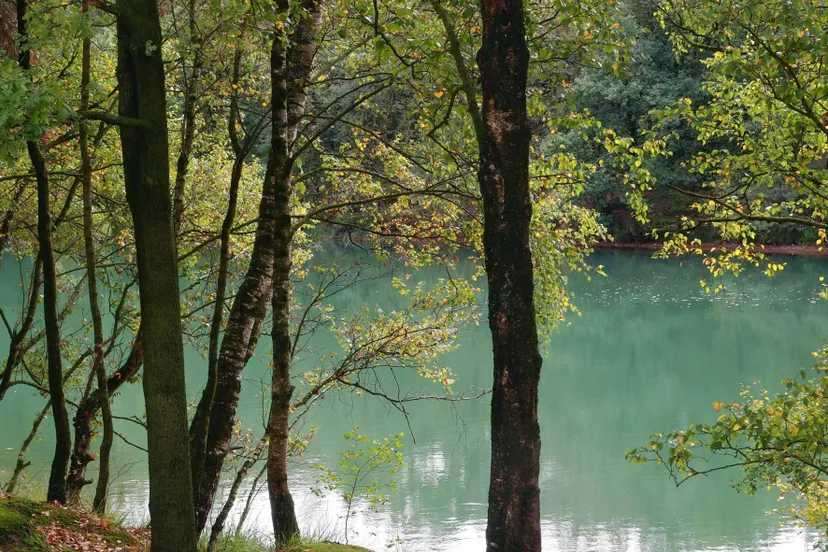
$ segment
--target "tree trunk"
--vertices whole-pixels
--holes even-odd
[[[175,238],[173,228],[169,173],[169,151],[167,130],[164,67],[161,52],[161,31],[157,2],[153,0],[119,1],[117,20],[119,108],[120,116],[135,123],[120,126],[126,192],[134,223],[144,351],[144,371],[143,384],[146,407],[150,494],[149,507],[152,527],[151,552],[194,552],[197,548],[187,426],[187,405]]]
[[[488,517],[486,539],[488,552],[541,551],[539,488],[538,484],[540,440],[537,412],[538,386],[542,360],[539,353],[533,295],[533,267],[529,239],[532,208],[529,190],[529,149],[531,137],[526,108],[526,86],[529,56],[525,35],[522,0],[482,0],[483,42],[477,59],[482,77],[484,140],[481,145],[479,179],[484,209],[484,247],[489,288],[489,323],[492,334],[494,363],[491,421],[492,449]]]
[[[207,408],[210,413],[204,464],[201,470],[194,466],[194,473],[201,472],[201,478],[197,488],[196,513],[198,534],[203,530],[217,490],[224,460],[228,454],[241,386],[242,371],[255,350],[271,293],[274,243],[274,213],[273,154],[268,161],[259,209],[259,219],[249,267],[235,298],[229,315],[219,356],[216,386],[210,398],[211,388],[207,386],[196,411]]]
[[[50,471],[47,501],[64,503],[66,498],[66,480],[71,450],[71,434],[63,384],[63,370],[61,354],[61,339],[57,303],[57,277],[52,240],[52,226],[50,210],[50,183],[45,161],[38,143],[30,140],[27,144],[27,150],[34,169],[37,184],[39,253],[42,263],[44,291],[44,318],[47,346],[48,382],[55,428],[55,450]],[[27,70],[31,69],[31,52],[27,42],[26,13],[27,5],[26,0],[17,0],[17,15],[18,33],[21,38],[18,61],[22,69]]]
[[[291,187],[289,178],[291,163],[289,156],[290,139],[296,134],[295,128],[304,112],[305,102],[304,88],[316,49],[315,41],[321,20],[321,2],[306,0],[303,7],[309,16],[301,18],[294,32],[286,41],[292,45],[290,53],[286,52],[284,43],[286,38],[282,31],[276,31],[271,52],[273,117],[271,146],[259,209],[259,218],[250,265],[229,314],[219,356],[217,381],[211,407],[205,459],[197,492],[197,526],[199,533],[203,530],[217,490],[223,464],[229,449],[241,385],[241,373],[255,350],[268,302],[271,298],[274,279],[274,261],[277,249],[277,239],[282,230],[277,228],[277,221],[289,233],[290,219],[278,218],[277,203],[289,210],[289,196],[282,198],[276,188]],[[201,402],[208,400],[209,385],[197,408],[202,409]],[[285,2],[279,9],[287,10],[289,6]]]
[[[48,177],[44,160],[36,143],[28,141],[27,146],[35,171],[38,184],[38,236],[43,267],[44,293],[44,319],[46,331],[48,373],[48,386],[51,399],[55,431],[55,449],[50,472],[47,500],[51,502],[66,503],[66,481],[71,451],[71,433],[63,383],[63,370],[61,354],[61,340],[57,304],[57,278],[51,233],[51,218],[49,212],[50,197]]]
[[[0,223],[0,266],[1,268],[5,250],[9,240],[12,222],[20,200],[26,187],[25,183],[25,179],[22,179],[18,185],[8,208]]]
[[[12,494],[15,492],[16,486],[23,472],[31,463],[25,460],[25,456],[32,442],[35,438],[43,421],[51,408],[51,400],[49,400],[34,420],[30,431],[20,448],[17,459],[14,471],[5,488],[5,493]]]
[[[267,432],[269,443],[267,458],[267,482],[275,540],[277,544],[286,543],[300,535],[293,500],[289,489],[287,472],[290,430],[290,406],[294,388],[291,382],[292,366],[292,350],[290,330],[291,212],[291,200],[293,192],[291,147],[296,137],[298,125],[305,111],[306,97],[305,88],[317,47],[317,36],[320,29],[323,1],[309,0],[303,3],[308,16],[300,21],[290,43],[290,51],[285,55],[280,37],[275,36],[271,53],[273,124],[272,151],[286,160],[275,173],[276,221],[276,245],[273,278],[272,314],[273,320],[272,340],[273,368],[271,392],[271,407]]]
[[[183,220],[186,177],[189,167],[195,134],[195,121],[196,103],[199,96],[199,89],[203,63],[203,51],[196,21],[196,13],[197,9],[194,0],[189,0],[188,5],[189,29],[189,39],[194,52],[192,65],[190,74],[185,85],[185,95],[183,111],[182,132],[182,141],[176,167],[177,167],[176,176],[173,191],[173,223],[176,236],[180,231]]]
[[[204,522],[201,521],[201,504],[199,487],[205,464],[209,423],[218,383],[219,365],[219,348],[227,287],[227,282],[230,253],[230,234],[235,221],[238,199],[238,190],[243,171],[247,148],[240,145],[236,127],[238,119],[238,102],[236,92],[240,75],[241,49],[237,49],[234,59],[234,67],[231,85],[231,102],[228,120],[228,128],[235,156],[229,189],[229,200],[222,226],[220,240],[219,267],[217,276],[215,306],[211,322],[208,349],[208,375],[202,397],[197,406],[190,428],[191,467],[197,511],[197,530],[201,533],[208,510],[204,510]]]
[[[290,255],[290,201],[292,193],[288,163],[282,162],[275,173],[276,217],[276,246],[273,279],[272,314],[273,318],[272,341],[273,367],[271,393],[271,406],[267,430],[269,441],[267,460],[267,483],[275,541],[277,546],[288,542],[299,534],[292,497],[289,490],[287,476],[287,456],[289,445],[289,410],[292,393],[289,315],[290,281],[291,260]],[[285,161],[289,155],[288,134],[288,114],[286,58],[282,37],[275,35],[271,52],[271,63],[273,107],[273,134],[272,153]]]
[[[38,254],[33,270],[26,313],[19,330],[11,336],[6,364],[0,380],[0,400],[2,400],[11,385],[12,377],[15,369],[22,361],[25,349],[25,339],[34,322],[34,318],[36,314],[42,279],[42,258]]]
[[[235,503],[242,484],[249,471],[260,459],[265,447],[266,442],[263,437],[250,456],[245,460],[240,468],[237,472],[226,499],[211,528],[208,541],[207,552],[215,552],[218,540],[224,529],[225,524]],[[258,480],[254,480],[253,484],[254,488]],[[239,519],[239,525],[243,521]]]
[[[101,408],[99,393],[97,389],[83,400],[78,407],[74,422],[74,441],[67,486],[68,503],[79,503],[81,492],[84,486],[92,482],[85,479],[86,468],[93,459],[91,455],[92,424],[98,412]],[[139,327],[129,355],[120,368],[113,373],[107,380],[107,392],[110,397],[119,389],[122,384],[132,379],[138,372],[143,362],[143,330]]]
[[[109,398],[107,378],[104,362],[104,352],[103,321],[99,305],[92,210],[92,166],[89,148],[89,140],[88,123],[82,119],[79,124],[79,138],[81,157],[81,169],[83,212],[83,229],[90,308],[93,325],[93,370],[97,379],[97,396],[102,414],[103,435],[99,455],[99,472],[95,495],[93,501],[93,510],[100,515],[106,512],[106,499],[110,474],[110,453],[114,436],[114,430]],[[91,75],[91,39],[85,35],[82,46],[81,91],[80,109],[85,112],[89,107],[89,87]],[[82,6],[83,13],[88,14],[89,0],[84,0]]]

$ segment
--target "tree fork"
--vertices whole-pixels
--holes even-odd
[[[277,190],[290,185],[291,160],[289,148],[305,106],[305,84],[312,67],[321,18],[323,3],[313,0],[304,0],[303,7],[309,16],[301,18],[292,34],[286,37],[283,30],[275,30],[271,53],[272,94],[271,101],[274,110],[271,145],[259,209],[258,225],[249,267],[229,314],[219,357],[217,383],[211,409],[204,466],[198,488],[196,516],[199,533],[203,530],[218,487],[222,467],[229,448],[241,384],[241,373],[254,352],[268,304],[273,295],[274,265],[277,253],[277,221],[280,211],[276,203],[284,201]],[[283,12],[289,9],[288,2],[280,2],[277,8]],[[286,220],[278,222],[290,231],[289,209]],[[201,401],[210,400],[206,395]],[[286,242],[289,250],[289,236]]]
[[[96,389],[80,402],[73,422],[74,428],[74,440],[67,487],[70,503],[78,501],[83,487],[92,482],[85,478],[86,468],[93,459],[91,455],[92,429],[92,424],[101,407],[101,399]],[[126,382],[132,380],[138,372],[143,362],[143,339],[140,325],[128,357],[122,364],[107,380],[107,392],[110,397]]]

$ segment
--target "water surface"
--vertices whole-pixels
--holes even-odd
[[[545,550],[573,552],[768,551],[809,551],[808,536],[765,513],[776,506],[776,495],[741,496],[728,487],[729,474],[718,474],[676,488],[658,466],[633,467],[624,460],[625,450],[644,443],[650,433],[715,419],[712,401],[737,399],[740,385],[760,381],[769,387],[811,365],[811,354],[827,335],[828,311],[818,296],[820,275],[828,273],[828,262],[816,259],[788,259],[788,268],[773,280],[754,273],[726,280],[726,290],[717,296],[703,294],[698,282],[707,274],[693,263],[651,260],[646,253],[599,252],[591,260],[606,267],[608,277],[572,283],[581,316],[570,316],[569,324],[555,331],[547,347],[540,392],[542,520]],[[377,438],[404,430],[406,466],[399,475],[398,490],[379,512],[367,512],[358,504],[350,542],[381,550],[391,539],[402,539],[401,551],[483,550],[489,461],[488,399],[459,403],[414,403],[410,409],[410,429],[400,413],[378,400],[328,395],[308,423],[322,427],[305,456],[292,463],[291,484],[304,532],[341,538],[344,503],[333,494],[320,499],[308,491],[316,478],[315,462],[334,466],[345,443],[341,435],[357,423],[363,432]],[[0,482],[6,482],[19,447],[45,398],[19,385],[0,404]],[[133,522],[145,519],[147,491],[145,458],[118,441],[114,460],[116,509]],[[491,344],[486,326],[464,329],[459,349],[443,359],[458,374],[456,390],[491,385]],[[255,358],[247,369],[240,414],[245,424],[260,431],[263,415],[260,382],[267,381],[265,357]],[[364,305],[386,307],[400,301],[387,278],[338,296],[338,307],[345,309]],[[53,427],[48,422],[28,454],[31,489],[37,490],[47,476]],[[0,272],[0,306],[13,316],[19,311],[18,267],[8,255]],[[112,408],[117,416],[141,415],[143,409],[140,384],[121,391]],[[188,385],[196,398],[206,364],[196,351],[188,350]],[[250,526],[266,532],[270,523],[265,493],[256,498]],[[128,439],[143,443],[140,427],[124,422],[118,428]],[[403,389],[416,393],[423,384],[417,377],[402,377]],[[329,336],[319,336],[313,346],[319,351],[334,345]],[[0,334],[0,350],[7,350],[9,337]],[[419,277],[433,280],[438,273],[425,271]]]

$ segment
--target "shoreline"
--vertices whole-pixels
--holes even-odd
[[[815,257],[828,257],[828,248],[821,248],[815,245],[758,245],[757,248],[761,253],[776,255],[802,256]],[[650,242],[645,243],[627,242],[614,242],[602,241],[593,246],[593,250],[640,250],[657,251],[662,248],[662,244]],[[700,248],[704,251],[709,251],[714,248],[719,249],[724,248],[730,250],[736,249],[736,245],[731,243],[721,242],[716,243],[703,243],[693,248]]]

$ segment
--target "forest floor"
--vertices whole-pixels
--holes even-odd
[[[104,518],[95,517],[84,511],[39,502],[14,496],[0,496],[0,552],[137,552],[149,549],[149,529],[126,529]]]
[[[822,256],[828,256],[828,248],[811,245],[760,245],[756,248],[763,253],[768,254],[773,254],[807,256],[821,257]],[[600,242],[593,247],[597,249],[649,250],[654,251],[660,250],[663,246],[659,243],[614,242]],[[733,244],[720,242],[718,243],[705,243],[698,246],[693,246],[693,249],[700,248],[705,251],[709,251],[714,248],[731,250],[737,247]]]
[[[126,528],[105,518],[99,518],[86,511],[31,500],[15,496],[5,495],[0,491],[0,552],[149,552],[149,528]],[[277,552],[371,552],[365,548],[322,542],[295,545]],[[246,552],[237,543],[233,548],[233,552]],[[260,545],[254,548],[261,551],[268,548]],[[217,552],[223,552],[220,545]]]

